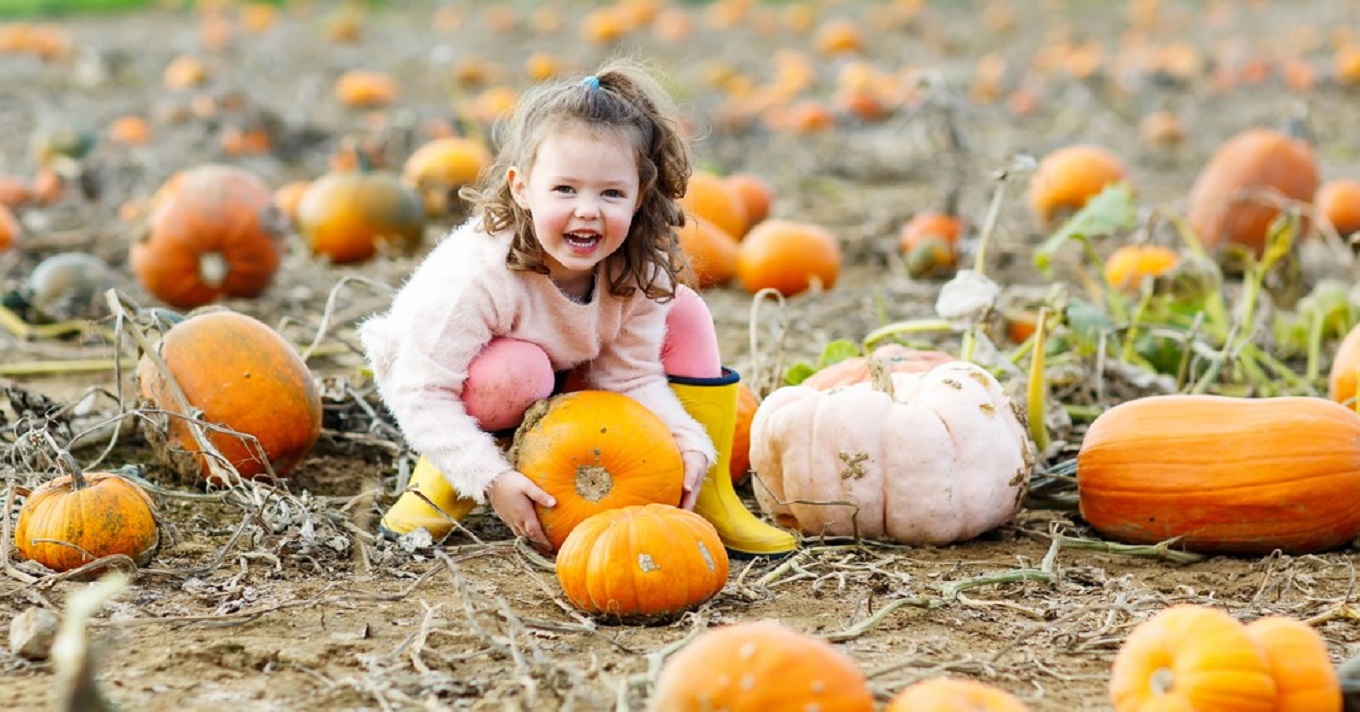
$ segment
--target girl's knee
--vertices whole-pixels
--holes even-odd
[[[701,297],[690,288],[681,285],[676,288],[675,297],[667,313],[665,339],[663,343],[661,357],[666,374],[699,378],[710,378],[719,376],[722,372],[716,333],[711,312]]]
[[[467,412],[475,418],[482,429],[492,432],[513,428],[521,422],[525,411],[536,401],[550,396],[553,390],[555,377],[549,358],[542,348],[532,343],[515,339],[497,338],[489,342],[471,362],[463,390],[463,403]]]

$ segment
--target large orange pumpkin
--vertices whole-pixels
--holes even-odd
[[[268,186],[254,174],[234,166],[209,164],[182,171],[173,175],[155,195],[147,227],[130,250],[129,259],[136,278],[148,291],[167,304],[184,309],[206,305],[224,297],[256,297],[269,286],[279,266],[286,224]]]
[[[607,510],[588,517],[572,530],[556,554],[556,573],[567,599],[585,612],[622,620],[642,620],[669,617],[704,603],[723,588],[727,579],[730,561],[715,527],[696,513],[669,505],[653,503]]]
[[[1311,202],[1319,184],[1319,167],[1312,147],[1302,140],[1272,129],[1254,128],[1236,134],[1221,145],[1201,170],[1189,193],[1186,218],[1206,248],[1220,249],[1230,244],[1241,246],[1260,257],[1263,253],[1269,225],[1280,212],[1280,208],[1252,193],[1274,192],[1296,201]]]
[[[129,556],[139,565],[145,565],[154,554],[159,542],[159,533],[154,503],[141,488],[116,474],[100,472],[62,476],[48,481],[29,494],[20,510],[14,532],[16,547],[21,555],[57,571],[66,571],[103,557],[118,554]]]
[[[1111,672],[1110,691],[1115,712],[1142,712],[1148,710],[1193,710],[1197,712],[1274,712],[1277,690],[1267,659],[1239,622],[1224,611],[1206,606],[1183,604],[1165,609],[1137,626],[1124,641],[1116,655]]]
[[[1276,685],[1276,712],[1339,712],[1342,708],[1342,696],[1337,672],[1332,666],[1325,641],[1313,627],[1298,619],[1282,616],[1265,616],[1246,625],[1246,632],[1264,653]]]
[[[286,476],[312,448],[320,435],[322,415],[320,396],[310,370],[289,342],[267,325],[249,316],[225,310],[195,315],[167,330],[157,350],[192,408],[200,412],[202,420],[254,438],[258,444],[230,433],[205,428],[207,439],[242,478],[251,479],[266,476],[271,468],[276,476]],[[145,354],[138,364],[137,374],[142,398],[157,410],[172,413],[152,435],[153,442],[163,440],[165,454],[171,465],[184,474],[196,473],[214,484],[223,484],[219,470],[205,457],[188,421],[178,415],[184,412],[161,371]]]
[[[772,620],[745,622],[705,631],[669,659],[662,670],[648,708],[654,712],[699,712],[722,709],[731,712],[770,712],[776,710],[818,710],[822,712],[871,712],[875,705],[864,674],[848,655],[825,640],[796,631]]]
[[[1088,429],[1078,454],[1078,489],[1081,514],[1099,533],[1122,542],[1150,544],[1174,538],[1189,551],[1264,554],[1279,549],[1287,553],[1305,553],[1337,547],[1350,542],[1360,531],[1360,509],[1353,505],[1360,490],[1360,415],[1332,400],[1303,397],[1243,398],[1203,395],[1165,395],[1126,401],[1101,414]]]
[[[738,245],[737,260],[737,276],[748,291],[753,294],[765,288],[774,288],[785,296],[792,296],[803,292],[818,283],[824,290],[834,287],[841,267],[841,250],[837,238],[827,228],[801,221],[767,219],[752,228]]]
[[[934,677],[909,685],[896,695],[884,712],[1028,712],[1029,707],[1009,692],[976,680],[948,677]]]
[[[510,458],[517,469],[554,497],[557,505],[551,508],[538,507],[539,519],[554,550],[560,548],[572,530],[589,516],[609,509],[651,503],[678,504],[681,497],[684,473],[679,447],[666,424],[648,409],[628,396],[608,391],[588,390],[565,393],[540,402],[530,409],[515,436]]]
[[[419,195],[394,174],[381,171],[367,171],[330,172],[313,181],[303,194],[297,210],[298,227],[315,254],[328,257],[332,263],[343,264],[364,261],[374,257],[380,244],[390,243],[404,249],[414,248],[422,240],[425,218],[425,207]]]

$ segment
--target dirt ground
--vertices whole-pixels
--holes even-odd
[[[495,516],[479,508],[444,546],[402,546],[373,537],[376,516],[390,501],[412,456],[382,417],[352,349],[354,321],[382,307],[415,259],[390,257],[352,268],[322,264],[295,240],[276,283],[262,298],[227,305],[260,318],[303,346],[325,329],[324,349],[310,363],[325,385],[326,431],[281,495],[250,489],[215,494],[171,479],[140,438],[128,433],[108,452],[84,439],[72,452],[84,466],[142,465],[156,483],[168,539],[155,559],[91,624],[99,681],[110,700],[129,710],[428,709],[642,709],[665,657],[705,627],[767,617],[834,641],[861,665],[882,700],[912,681],[943,673],[977,678],[1009,690],[1038,710],[1108,710],[1109,669],[1118,646],[1131,627],[1174,601],[1208,602],[1248,620],[1273,611],[1315,621],[1337,663],[1360,650],[1353,549],[1311,556],[1215,557],[1188,562],[1078,548],[1095,537],[1071,508],[1026,507],[1012,523],[977,540],[936,549],[810,539],[789,559],[734,561],[729,585],[702,609],[664,626],[609,625],[582,617],[565,601],[553,573],[519,551]],[[485,61],[495,81],[523,88],[525,57],[545,51],[572,67],[588,68],[617,48],[635,48],[664,67],[697,129],[696,155],[704,167],[764,175],[776,189],[775,215],[810,220],[832,228],[844,246],[846,265],[835,289],[762,306],[752,327],[751,297],[737,284],[707,290],[727,362],[755,382],[841,338],[857,339],[885,321],[932,315],[941,282],[908,279],[892,255],[896,229],[915,212],[942,207],[956,165],[963,169],[959,208],[977,230],[994,190],[993,171],[1064,144],[1085,140],[1106,145],[1127,159],[1142,206],[1178,205],[1215,144],[1242,127],[1278,123],[1305,110],[1326,176],[1360,175],[1360,92],[1331,80],[1331,37],[1360,20],[1349,2],[1164,3],[1158,41],[1185,41],[1229,68],[1292,47],[1319,72],[1316,86],[1291,91],[1275,73],[1259,84],[1218,89],[1207,69],[1191,79],[1123,79],[1113,70],[1028,84],[1026,69],[1040,49],[1063,38],[1099,40],[1112,53],[1132,22],[1126,3],[1039,1],[930,3],[907,24],[888,23],[854,0],[806,5],[873,26],[863,58],[892,71],[915,66],[949,92],[879,123],[845,122],[833,132],[793,136],[755,126],[737,130],[722,122],[712,77],[734,71],[765,79],[779,49],[812,52],[808,36],[781,25],[791,4],[757,5],[747,24],[719,31],[709,5],[675,4],[696,21],[689,41],[667,45],[643,28],[612,46],[584,41],[576,29],[589,7],[558,3],[558,30],[531,29],[536,3],[506,3],[520,23],[498,35],[488,4],[411,2],[369,10],[356,43],[329,42],[323,29],[340,6],[324,3],[287,10],[261,35],[240,30],[224,51],[204,51],[197,16],[177,9],[63,19],[74,52],[64,61],[0,54],[0,174],[31,173],[30,136],[68,126],[100,133],[116,117],[134,113],[152,119],[152,143],[131,149],[102,140],[85,160],[92,192],[21,212],[30,235],[23,250],[0,255],[4,290],[17,288],[39,258],[71,248],[98,254],[119,272],[118,289],[140,304],[156,303],[132,280],[125,255],[133,226],[117,213],[126,201],[146,198],[173,170],[204,161],[229,161],[255,170],[272,185],[320,174],[344,137],[372,133],[376,117],[339,106],[329,95],[335,76],[352,66],[388,70],[400,77],[402,108],[385,116],[391,152],[404,151],[424,119],[443,117],[474,93],[451,79],[466,59]],[[60,441],[120,412],[110,393],[131,394],[127,373],[58,369],[56,374],[0,376],[9,403],[0,403],[0,469],[9,488],[33,486],[51,474],[50,457],[14,444],[22,411],[83,402],[47,426]],[[251,109],[274,117],[276,154],[224,157],[218,140],[235,118],[184,119],[195,93],[162,88],[161,70],[181,53],[206,59],[210,92],[242,91]],[[1017,178],[1008,189],[986,268],[1002,285],[1045,289],[1029,258],[1038,234]],[[0,577],[0,622],[32,605],[58,610],[83,583],[49,575],[12,555],[9,576]],[[0,709],[43,708],[56,692],[51,663],[26,660],[0,649]],[[24,340],[0,330],[0,361],[12,366],[113,357],[114,347],[97,339]],[[990,52],[1008,60],[1002,96],[1032,86],[1039,103],[1028,115],[969,95],[979,57]],[[1178,149],[1152,150],[1138,139],[1137,121],[1155,108],[1178,112],[1188,133]],[[1042,464],[1070,459],[1082,435],[1079,422]],[[827,94],[846,59],[820,60],[818,91]],[[1354,278],[1349,262],[1310,264],[1311,273]],[[943,136],[952,120],[967,150],[952,154]]]

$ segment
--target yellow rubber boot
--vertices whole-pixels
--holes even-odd
[[[723,377],[706,379],[671,376],[669,384],[690,415],[705,427],[716,449],[718,458],[705,477],[694,511],[713,524],[725,546],[732,553],[742,556],[776,556],[785,554],[797,548],[797,539],[792,533],[764,522],[747,509],[736,493],[729,474],[731,452],[736,420],[739,375],[734,371],[725,368]]]
[[[399,536],[423,527],[428,530],[435,541],[441,541],[448,536],[454,527],[454,522],[462,519],[477,505],[474,500],[460,496],[427,458],[421,456],[417,462],[407,488],[383,517],[380,523],[380,531],[389,536]]]

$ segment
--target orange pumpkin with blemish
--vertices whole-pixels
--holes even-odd
[[[30,493],[21,508],[14,529],[15,546],[22,556],[59,572],[69,570],[103,557],[120,554],[128,556],[139,565],[146,565],[154,555],[159,543],[159,531],[154,502],[140,487],[114,473],[97,472],[60,476],[41,485]]]

